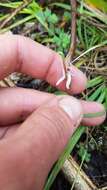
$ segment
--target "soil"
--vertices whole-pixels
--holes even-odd
[[[51,188],[51,190],[70,190],[71,186],[65,178],[63,174],[60,172],[57,177],[54,183]]]
[[[90,178],[97,187],[100,188],[107,186],[107,156],[103,153],[96,150],[92,152],[91,153],[91,159],[89,163],[88,163],[86,167],[85,164],[83,168],[85,172]]]

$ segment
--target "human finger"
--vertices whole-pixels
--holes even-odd
[[[9,125],[4,127],[5,126],[0,126],[0,140],[1,140],[10,136],[13,136],[21,124],[17,124],[13,125]]]
[[[86,101],[81,101],[82,106],[84,115],[82,122],[83,124],[87,126],[87,125],[90,126],[94,126],[99,125],[105,120],[106,116],[106,112],[104,106],[101,104],[96,102]]]
[[[51,108],[51,102],[46,104],[37,109],[32,115],[28,117],[28,118],[17,131],[13,137],[9,137],[1,141],[0,142],[0,186],[3,189],[18,189],[22,190],[25,189],[30,190],[35,188],[39,190],[43,189],[44,184],[47,176],[51,168],[58,158],[65,147],[70,137],[73,133],[79,124],[82,118],[82,112],[81,103],[73,97],[69,97],[67,96],[57,100],[55,105]],[[49,103],[49,107],[48,104]]]
[[[53,94],[46,93],[37,91],[36,90],[17,88],[3,88],[0,93],[1,106],[0,113],[0,125],[2,126],[14,124],[18,123],[25,120],[28,116],[38,108],[45,104],[51,100],[53,107],[59,97],[60,98],[64,96],[56,96]],[[101,104],[94,102],[81,101],[82,106],[83,110],[83,114],[85,115],[89,113],[94,113],[94,115],[99,112],[103,112],[104,114],[96,117],[87,118],[83,118],[83,124],[90,125],[97,125],[103,122],[105,118],[105,111],[103,106]]]
[[[38,78],[46,80],[52,85],[55,86],[57,82],[64,74],[64,70],[63,61],[61,57],[58,54],[51,50],[35,42],[28,38],[23,37],[18,35],[1,35],[0,38],[0,79],[2,79],[6,76],[15,71],[23,73],[30,75],[35,78]],[[72,66],[71,67],[72,82],[71,89],[67,92],[72,93],[78,93],[84,90],[87,81],[85,75],[79,70],[76,67]],[[60,89],[67,91],[65,86],[66,81],[64,81],[59,85],[57,87]]]

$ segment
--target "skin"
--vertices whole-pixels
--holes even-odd
[[[33,190],[37,189],[39,190],[43,189],[46,178],[51,168],[63,150],[74,131],[81,121],[82,123],[90,126],[99,124],[103,122],[105,118],[105,114],[101,117],[87,119],[83,119],[82,117],[84,113],[95,112],[99,112],[104,110],[103,106],[94,102],[90,102],[80,101],[70,96],[65,96],[63,103],[69,106],[72,103],[71,109],[73,110],[78,103],[77,109],[76,111],[80,113],[79,117],[67,114],[68,110],[64,110],[62,103],[64,96],[59,96],[57,97],[54,95],[34,90],[17,88],[0,88],[0,139],[1,137],[0,146],[0,189],[5,190]],[[57,81],[61,78],[63,71],[61,57],[53,51],[25,37],[14,35],[0,35],[0,79],[2,79],[15,71],[31,75],[33,77],[43,79],[47,81],[52,85],[55,86]],[[72,89],[66,92],[70,94],[76,94],[82,92],[85,88],[87,80],[83,73],[73,66],[70,66],[73,74],[72,81]],[[65,85],[66,81],[64,81],[56,88],[66,91]]]

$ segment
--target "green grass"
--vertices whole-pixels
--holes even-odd
[[[77,144],[79,140],[82,135],[86,130],[86,126],[80,126],[73,135],[70,139],[70,140],[66,148],[61,156],[55,165],[49,176],[46,184],[44,190],[49,190],[51,188],[52,184],[54,181],[57,175],[61,169],[64,163],[69,156],[69,154],[71,154],[74,148]],[[100,89],[100,96],[102,96],[103,95],[103,98],[98,99],[96,100],[96,95],[94,94],[94,96],[93,96],[91,95],[88,99],[91,101],[95,101],[95,100],[99,102],[102,103],[106,103],[107,95],[107,90],[105,87],[104,90],[106,89],[105,95],[104,93],[104,96],[101,90],[101,88]],[[84,118],[91,118],[103,116],[106,113],[104,112],[99,112],[95,113],[90,113],[84,114]],[[93,80],[90,81],[88,87],[89,88],[93,87],[94,86],[96,85],[96,80],[98,79],[97,76],[94,80],[94,81],[95,82],[91,83]],[[100,87],[102,87],[103,80],[102,83],[101,82],[101,80],[99,80],[99,85],[101,83],[101,85]],[[83,158],[85,159],[83,154],[82,160]],[[93,92],[95,93],[97,91]],[[91,100],[91,96],[92,96],[92,98]],[[90,85],[92,84],[92,86]]]
[[[33,37],[33,39],[39,42],[49,46],[59,53],[64,57],[67,53],[70,45],[70,24],[71,20],[70,18],[71,10],[71,6],[65,2],[63,4],[60,0],[54,3],[47,4],[47,6],[43,8],[41,6],[37,1],[33,0],[27,7],[20,11],[13,17],[11,19],[0,31],[1,34],[10,30],[14,31],[15,29],[17,33],[20,26],[23,34],[23,29],[27,24],[32,23],[36,23],[36,25],[41,27],[41,31],[34,31],[29,33],[29,36]],[[77,58],[74,63],[80,68],[83,66],[85,67],[90,66],[88,67],[95,68],[94,61],[90,64],[90,60],[93,60],[93,55],[95,55],[98,48],[106,46],[107,42],[107,16],[103,12],[100,16],[95,10],[90,10],[85,7],[82,1],[78,0],[79,3],[78,10],[79,15],[77,21],[77,34],[78,44],[77,42],[76,56]],[[89,81],[88,83],[86,92],[84,94],[85,100],[95,101],[103,103],[107,110],[107,83],[105,75],[97,73],[96,75],[88,73],[88,77]],[[81,136],[85,131],[86,127],[80,126],[71,138],[65,150],[60,158],[53,168],[48,178],[44,189],[49,190],[56,177],[58,173],[62,167],[66,159],[67,159],[79,140]],[[12,11],[19,7],[24,1],[8,1],[8,3],[0,3],[0,8],[5,10],[0,15],[0,22],[2,22],[10,16]],[[83,116],[88,118],[95,117],[99,117],[105,113],[98,113],[94,114],[90,113]],[[62,92],[56,90],[55,94],[62,94]],[[64,22],[64,27],[58,27]],[[82,99],[83,98],[83,94],[81,94]],[[97,26],[94,25],[97,23]]]

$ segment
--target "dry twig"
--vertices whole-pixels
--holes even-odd
[[[70,56],[70,61],[72,61],[75,54],[76,44],[76,25],[77,11],[76,13],[77,5],[77,1],[75,0],[70,0],[71,5],[72,9],[72,13],[71,17],[72,15],[71,26],[71,42],[72,40],[69,52]]]
[[[62,170],[66,178],[69,182],[72,186],[72,184],[76,178],[75,185],[75,189],[78,190],[94,190],[98,189],[96,187],[86,175],[82,170],[79,173],[78,172],[79,168],[79,166],[74,160],[74,159],[70,156],[68,160],[67,159],[63,166]],[[78,173],[78,177],[77,174],[77,172]]]
[[[69,51],[65,59],[64,64],[65,73],[63,75],[58,81],[56,84],[57,85],[59,85],[62,81],[66,80],[66,88],[69,89],[71,88],[72,80],[72,75],[71,66],[75,52],[76,46],[76,22],[77,14],[76,10],[77,6],[77,1],[75,0],[70,0],[72,8],[71,11],[72,9],[72,14],[71,29],[71,43]]]

